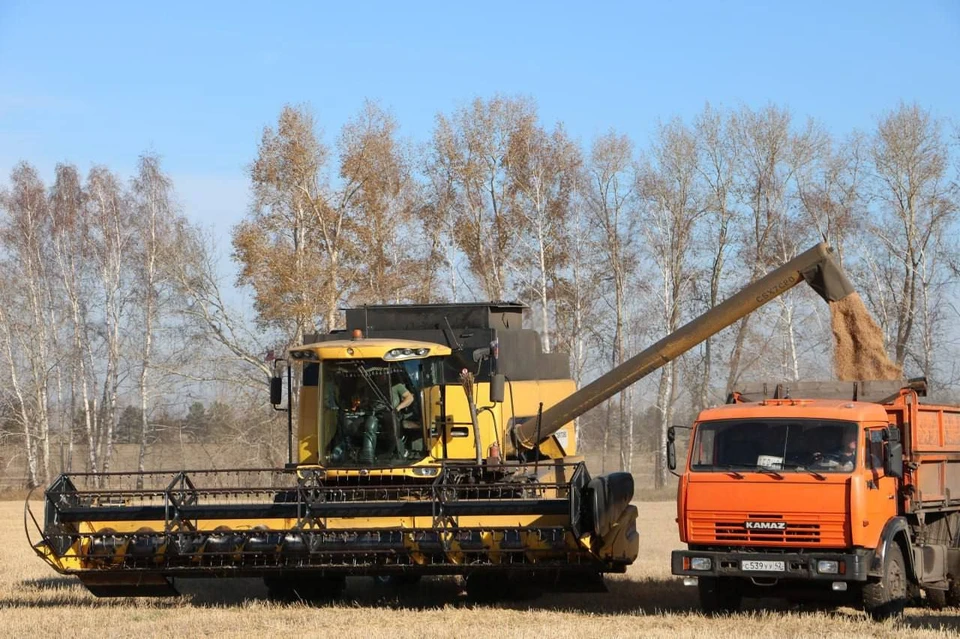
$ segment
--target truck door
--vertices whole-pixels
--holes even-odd
[[[897,478],[884,476],[883,427],[869,429],[865,431],[864,454],[864,474],[855,477],[854,481],[864,481],[863,494],[865,498],[865,516],[862,522],[852,521],[854,527],[862,527],[861,538],[865,546],[874,547],[886,522],[897,514],[896,488]]]

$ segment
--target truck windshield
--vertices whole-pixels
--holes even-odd
[[[379,360],[330,360],[321,363],[320,378],[320,427],[321,455],[325,465],[333,467],[380,466],[402,465],[424,457],[423,422],[421,399],[423,376],[421,360],[390,362]]]
[[[855,423],[832,420],[804,419],[743,419],[705,422],[699,424],[691,456],[691,471],[717,471],[726,470],[849,473],[856,465],[858,446],[858,428]]]

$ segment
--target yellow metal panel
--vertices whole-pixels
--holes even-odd
[[[577,390],[573,380],[541,380],[513,382],[507,385],[505,401],[503,405],[503,413],[507,420],[515,416],[518,421],[537,416],[541,401],[545,410],[560,402]],[[572,422],[563,426],[555,435],[563,446],[563,453],[554,442],[548,441],[541,446],[542,453],[554,458],[577,455],[575,426]],[[513,401],[513,407],[509,404]]]
[[[497,442],[504,453],[507,447],[505,436],[506,429],[511,419],[516,415],[517,421],[536,416],[541,401],[546,410],[575,391],[575,385],[572,380],[514,381],[508,385],[505,401],[495,405],[489,398],[490,385],[486,381],[475,385],[475,401],[478,407],[478,420],[481,444],[481,456],[486,457],[492,443]],[[452,459],[472,459],[476,456],[472,425],[464,389],[459,385],[447,385],[445,391],[445,435],[447,442],[447,456]],[[575,426],[570,422],[555,435],[562,445],[562,449],[553,439],[547,440],[540,449],[543,453],[553,459],[577,455]],[[440,411],[440,389],[431,389],[425,401],[428,411]],[[443,457],[443,440],[438,438],[431,449],[431,455],[438,459]],[[428,418],[432,424],[433,416],[440,413],[429,413]]]
[[[299,415],[298,420],[299,458],[300,463],[313,464],[318,462],[318,422],[317,417],[319,386],[302,386],[299,392],[298,411]]]

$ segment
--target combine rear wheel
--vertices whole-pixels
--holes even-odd
[[[698,585],[700,605],[703,612],[709,615],[734,613],[739,610],[742,602],[742,596],[739,582],[733,578],[699,577]]]
[[[264,582],[268,590],[268,595],[272,600],[290,603],[294,602],[323,603],[340,597],[345,587],[345,577],[339,576],[285,575],[270,577],[265,577]]]

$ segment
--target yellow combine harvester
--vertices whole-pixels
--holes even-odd
[[[579,456],[572,422],[542,437],[541,444],[518,450],[509,435],[516,425],[575,392],[566,355],[542,353],[537,332],[522,328],[522,304],[464,304],[456,305],[371,306],[346,311],[348,331],[314,336],[287,353],[287,394],[296,393],[298,461],[283,469],[197,471],[61,475],[46,492],[46,517],[37,550],[57,571],[76,575],[95,595],[175,595],[171,576],[262,576],[275,597],[315,598],[337,594],[348,575],[392,576],[400,582],[428,574],[466,574],[473,595],[490,593],[492,579],[506,571],[517,581],[533,580],[543,587],[580,590],[602,588],[601,572],[623,572],[638,553],[632,476],[623,472],[592,479]],[[279,374],[270,388],[274,407],[283,400]]]
[[[465,575],[468,594],[479,597],[510,594],[510,584],[562,590],[601,590],[603,573],[624,572],[639,553],[632,475],[621,472],[592,477],[577,453],[573,419],[805,279],[827,300],[840,299],[852,290],[823,244],[816,246],[577,392],[571,379],[567,355],[542,353],[537,332],[522,328],[522,305],[512,303],[370,306],[346,311],[347,330],[313,337],[288,352],[285,408],[280,374],[271,381],[271,401],[277,409],[298,411],[297,459],[285,468],[61,475],[46,491],[43,525],[25,510],[39,536],[32,548],[60,573],[75,574],[97,596],[176,594],[172,577],[262,577],[275,597],[315,599],[337,595],[350,575],[368,575],[406,583],[431,574]],[[290,414],[288,437],[293,455],[293,420]]]

